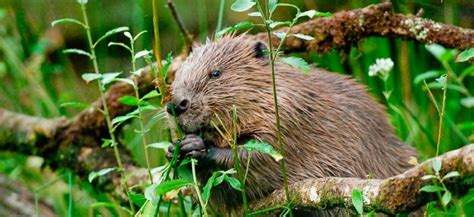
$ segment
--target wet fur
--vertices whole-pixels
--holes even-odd
[[[278,62],[276,62],[276,77],[283,138],[287,155],[285,159],[287,165],[289,182],[292,183],[303,179],[334,176],[341,177],[366,177],[383,178],[395,175],[411,167],[408,163],[408,157],[417,155],[413,148],[405,145],[394,135],[392,127],[388,124],[385,109],[369,95],[367,89],[348,76],[328,72],[322,69],[312,69],[308,75],[299,70]],[[215,155],[199,163],[199,176],[203,184],[214,170],[233,168],[233,160],[226,140],[210,127],[209,121],[217,114],[221,117],[229,129],[231,129],[231,109],[234,104],[238,112],[238,133],[241,145],[251,138],[269,143],[277,150],[274,104],[272,93],[271,70],[269,58],[258,54],[260,45],[244,36],[227,36],[217,41],[209,41],[203,46],[196,48],[177,72],[172,86],[174,98],[185,97],[191,99],[191,107],[177,119],[187,133],[204,132],[204,141],[209,145],[219,150]],[[283,182],[279,164],[268,156],[253,152],[247,184],[247,193],[250,200],[262,197],[281,187]],[[224,213],[241,206],[241,194],[224,184],[213,189],[210,201],[214,208]],[[213,79],[209,78],[209,72],[217,68],[223,72],[221,78]],[[249,154],[242,150],[240,156],[243,163]]]

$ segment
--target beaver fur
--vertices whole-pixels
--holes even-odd
[[[411,167],[408,161],[410,156],[417,156],[416,151],[400,141],[387,121],[385,109],[370,96],[366,88],[348,76],[329,72],[314,67],[308,74],[277,61],[275,66],[282,134],[282,139],[286,152],[287,175],[290,184],[303,179],[326,177],[361,177],[386,178],[400,173]],[[252,139],[266,142],[278,150],[273,96],[270,59],[265,51],[266,47],[262,42],[254,41],[245,36],[226,36],[216,41],[208,41],[205,45],[195,48],[192,53],[177,71],[171,88],[175,103],[171,105],[177,112],[177,119],[183,130],[187,135],[181,144],[181,155],[198,158],[198,177],[204,185],[214,170],[234,168],[234,162],[229,144],[210,124],[217,114],[223,121],[227,129],[232,129],[232,106],[236,105],[238,116],[237,126],[238,146]],[[283,179],[278,162],[267,155],[252,151],[246,187],[249,200],[258,199],[283,186]],[[211,206],[225,214],[241,206],[241,193],[233,189],[226,183],[213,188],[210,199]],[[249,153],[242,149],[239,154],[240,161],[245,163]]]

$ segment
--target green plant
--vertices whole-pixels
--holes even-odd
[[[272,88],[274,100],[275,118],[277,133],[277,143],[279,150],[284,159],[285,153],[285,148],[282,142],[282,137],[277,93],[276,89],[275,70],[275,62],[278,60],[282,62],[301,69],[305,72],[309,72],[309,66],[303,59],[295,57],[288,57],[282,58],[278,56],[284,43],[291,29],[297,22],[300,18],[305,17],[313,18],[315,16],[329,16],[331,13],[323,13],[312,10],[301,12],[299,8],[292,4],[280,3],[276,0],[265,1],[267,7],[263,8],[260,3],[260,1],[244,0],[237,0],[232,4],[231,9],[238,12],[246,11],[255,6],[257,7],[257,12],[250,13],[249,16],[260,17],[267,33],[268,41],[268,51],[270,59],[272,75]],[[290,21],[273,21],[272,16],[274,12],[279,7],[290,7],[296,9],[297,12],[294,18]],[[285,160],[280,161],[281,172],[284,178],[284,186],[287,203],[288,208],[292,202],[288,192],[288,185],[287,170]],[[230,28],[225,29],[219,33],[221,35],[226,32],[249,26],[253,26],[253,24],[245,21],[244,23],[238,24]],[[291,34],[291,36],[306,40],[310,40],[314,39],[310,36],[299,33]],[[280,43],[277,45],[275,51],[273,46],[272,35],[274,35],[280,39]],[[288,26],[286,32],[272,31],[278,26]],[[291,208],[287,209],[290,215],[293,216]]]
[[[459,172],[455,171],[449,172],[443,176],[440,175],[440,171],[442,167],[442,159],[438,157],[432,160],[431,168],[434,173],[426,175],[421,178],[424,180],[431,180],[433,184],[423,186],[420,190],[420,192],[435,193],[437,194],[439,201],[443,207],[444,211],[447,211],[447,206],[452,200],[452,194],[445,185],[444,181],[448,179],[460,176]]]
[[[129,51],[131,56],[132,70],[130,74],[132,75],[132,79],[122,78],[115,79],[129,84],[133,87],[135,96],[125,96],[120,98],[119,101],[124,104],[137,107],[138,109],[124,116],[120,116],[113,119],[112,122],[114,124],[118,124],[123,122],[131,118],[138,118],[140,126],[140,128],[137,132],[141,135],[148,175],[149,181],[152,185],[153,181],[153,178],[151,173],[151,169],[146,138],[146,133],[150,130],[145,128],[144,123],[144,116],[143,112],[149,110],[153,110],[155,106],[153,106],[145,100],[152,98],[158,97],[159,93],[155,90],[152,91],[145,95],[140,98],[138,83],[138,76],[141,76],[142,70],[137,70],[136,61],[141,58],[150,58],[149,56],[151,52],[147,50],[143,50],[138,52],[135,51],[135,41],[143,34],[147,31],[143,31],[134,36],[132,36],[130,32],[124,32],[124,34],[129,40],[130,46],[122,43],[112,42],[109,43],[109,46],[119,46],[124,48]]]
[[[54,26],[60,23],[72,23],[77,24],[84,28],[86,32],[89,45],[89,52],[78,49],[67,49],[62,52],[88,56],[92,62],[94,67],[94,73],[86,73],[81,76],[86,82],[97,81],[99,92],[103,107],[100,111],[104,116],[107,124],[110,140],[105,140],[105,143],[110,144],[113,148],[118,168],[117,168],[121,175],[121,185],[125,193],[129,198],[129,203],[131,212],[134,213],[134,208],[130,198],[128,186],[125,182],[125,172],[118,148],[118,143],[116,139],[114,129],[115,129],[114,124],[111,119],[107,103],[104,94],[105,96],[106,85],[112,82],[121,73],[100,73],[95,50],[97,46],[101,41],[110,36],[120,32],[127,31],[129,27],[119,27],[109,31],[94,42],[92,38],[91,31],[88,19],[86,5],[88,1],[86,0],[77,0],[81,7],[83,18],[83,22],[70,18],[66,18],[53,21],[51,25]],[[112,171],[112,169],[107,169],[108,171]]]

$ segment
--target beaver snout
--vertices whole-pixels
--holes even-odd
[[[190,102],[189,100],[185,98],[181,99],[175,97],[175,99],[171,102],[167,103],[167,109],[166,109],[169,114],[173,115],[173,110],[174,112],[174,114],[178,116],[179,115],[183,113],[189,108]]]

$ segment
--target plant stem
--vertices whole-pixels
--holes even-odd
[[[286,36],[282,39],[274,55],[272,44],[272,37],[271,29],[267,21],[266,22],[268,14],[265,17],[261,6],[258,0],[256,2],[258,9],[262,15],[262,18],[265,25],[268,39],[269,47],[269,51],[271,60],[272,80],[272,88],[274,100],[275,117],[276,121],[277,135],[277,142],[280,149],[280,153],[283,157],[283,160],[280,161],[280,168],[284,179],[283,183],[285,191],[285,196],[288,204],[292,203],[291,202],[289,194],[288,185],[287,169],[285,163],[286,157],[284,144],[282,142],[282,136],[280,120],[278,101],[277,90],[276,91],[275,61],[279,50],[285,39],[287,34],[284,35]],[[292,210],[290,208],[290,216],[293,216]],[[290,31],[291,25],[288,29],[288,33]]]
[[[159,33],[158,17],[158,13],[156,3],[159,0],[152,0],[153,15],[154,43],[155,44],[154,49],[154,53],[153,51],[156,60],[158,69],[158,73],[156,73],[156,78],[158,82],[158,87],[160,91],[160,93],[162,97],[162,103],[163,105],[168,95],[167,91],[166,90],[166,82],[163,75],[163,68],[161,58],[160,38]]]
[[[194,183],[193,187],[194,186],[197,196],[201,206],[201,208],[204,214],[202,215],[205,217],[209,216],[207,212],[205,207],[206,207],[204,202],[201,196],[201,191],[200,193],[199,185],[197,179],[195,165],[197,160],[195,159],[191,159],[192,171],[193,179]]]
[[[153,184],[153,178],[151,173],[151,169],[148,152],[147,145],[148,144],[146,139],[144,122],[144,118],[142,113],[140,110],[141,106],[140,103],[137,105],[138,109],[139,121],[142,140],[145,157],[145,159],[147,167],[147,171],[150,184]],[[134,39],[130,39],[131,41],[131,51],[132,71],[133,69],[132,74],[136,71],[136,61],[134,57],[135,53],[134,43],[135,43]],[[133,80],[134,84],[133,86],[136,99],[140,99],[137,76],[133,75]]]
[[[68,217],[72,217],[73,215],[73,183],[72,171],[69,170],[68,173],[68,189],[69,193],[68,198]]]
[[[446,98],[447,83],[448,75],[446,75],[446,80],[443,85],[443,96],[442,101],[441,110],[439,114],[439,123],[438,134],[437,143],[436,156],[440,155],[439,154],[440,145],[442,133],[443,119],[445,110]]]
[[[130,197],[129,190],[127,185],[123,179],[125,176],[125,170],[119,153],[118,146],[114,133],[114,131],[109,112],[107,103],[105,97],[105,89],[102,84],[100,79],[98,79],[98,85],[100,96],[103,106],[103,112],[107,125],[109,134],[112,141],[113,148],[119,171],[121,175],[121,180],[120,182],[123,189],[128,197],[131,210],[134,214],[134,207]],[[91,59],[93,63],[95,73],[100,74],[96,55],[91,34],[91,32],[88,20],[86,8],[85,4],[81,4],[81,8],[82,12],[89,45],[91,55]]]
[[[230,144],[233,155],[234,161],[234,166],[237,171],[237,175],[241,184],[241,191],[243,203],[243,215],[246,216],[248,212],[248,204],[246,192],[245,176],[243,171],[242,170],[241,164],[237,151],[237,110],[235,106],[233,106],[232,110],[233,114],[232,123],[233,128],[232,143]]]
[[[220,31],[222,28],[223,14],[224,16],[225,2],[227,0],[220,0],[219,11],[217,22],[216,31],[215,31],[216,33]]]

